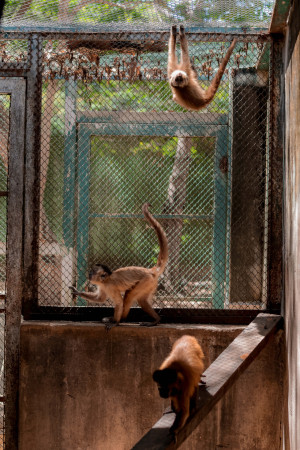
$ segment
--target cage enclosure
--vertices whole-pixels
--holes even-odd
[[[93,291],[88,281],[88,269],[98,262],[113,269],[132,265],[150,267],[156,263],[159,249],[156,235],[146,224],[140,209],[145,202],[151,202],[151,211],[165,229],[169,244],[169,261],[158,287],[153,304],[165,321],[201,322],[214,321],[248,321],[260,311],[275,310],[270,303],[269,263],[270,259],[270,213],[272,201],[271,176],[273,106],[276,98],[273,80],[273,42],[267,31],[272,5],[259,2],[216,2],[212,5],[205,1],[94,2],[35,1],[15,5],[12,1],[6,4],[0,38],[0,76],[28,78],[27,101],[30,105],[31,123],[26,135],[25,174],[24,300],[23,311],[26,318],[51,317],[100,319],[113,307],[109,299],[103,304],[89,304],[81,298],[73,296],[69,286]],[[173,101],[167,75],[168,42],[171,24],[185,24],[191,60],[202,88],[208,87],[234,36],[237,42],[213,101],[199,112],[187,111]],[[6,95],[1,95],[1,184],[6,181],[9,105]],[[5,213],[1,217],[1,242],[5,243]],[[129,320],[140,320],[140,308],[133,308]],[[5,249],[1,257],[1,268],[5,269]]]

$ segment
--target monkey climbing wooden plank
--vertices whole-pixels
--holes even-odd
[[[168,449],[169,450],[178,448],[200,423],[213,407],[225,394],[249,365],[254,361],[261,351],[267,344],[270,338],[279,328],[282,322],[282,318],[280,315],[266,314],[259,314],[209,367],[204,373],[206,384],[199,387],[199,392],[197,397],[196,406],[183,429],[177,435],[176,443],[173,436],[169,433],[169,429],[172,425],[175,418],[175,414],[167,410],[162,417],[153,427],[133,448],[133,450],[143,450],[147,449],[156,450]]]

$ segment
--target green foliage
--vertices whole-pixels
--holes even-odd
[[[89,110],[93,111],[98,110],[130,110],[139,112],[160,111],[168,111],[183,112],[187,111],[173,101],[169,85],[167,81],[136,81],[132,83],[120,81],[112,81],[104,81],[100,84],[94,83],[86,85],[80,81],[78,85],[78,102],[77,100],[78,109],[82,111]],[[208,108],[211,111],[222,113],[227,113],[229,109],[228,83],[222,83],[213,101]],[[201,84],[205,90],[209,82],[206,82]],[[201,110],[199,114],[205,113],[207,110]]]
[[[151,265],[155,262],[158,251],[157,239],[152,230],[145,229],[144,221],[139,218],[130,218],[131,213],[141,215],[141,205],[146,201],[150,201],[154,211],[162,211],[168,195],[169,179],[172,172],[178,141],[176,137],[131,136],[127,137],[113,136],[93,137],[91,149],[90,214],[93,218],[90,225],[89,244],[90,262],[101,261],[114,268],[118,266],[133,263]],[[212,214],[214,193],[213,172],[214,138],[194,138],[193,142],[187,190],[185,214]],[[192,256],[195,265],[201,265],[212,253],[212,227],[202,220],[185,219],[181,240],[181,260],[182,270],[186,271]],[[202,180],[206,183],[206,189],[203,189]]]

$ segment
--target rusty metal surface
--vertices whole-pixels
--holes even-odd
[[[22,258],[23,236],[23,196],[24,182],[23,178],[24,168],[24,147],[25,125],[25,80],[19,79],[15,80],[0,80],[0,91],[9,93],[11,97],[10,120],[10,140],[8,160],[8,169],[9,173],[8,182],[7,225],[7,259],[6,282],[7,287],[6,300],[5,341],[5,437],[6,443],[4,447],[8,450],[16,450],[18,446],[18,436],[17,432],[18,414],[19,364],[19,343],[21,316],[22,290]]]
[[[41,112],[41,90],[42,86],[41,71],[41,61],[42,43],[39,35],[33,35],[31,42],[30,53],[31,63],[30,70],[27,77],[26,132],[25,184],[25,204],[24,206],[25,216],[24,257],[24,309],[28,308],[32,309],[36,303],[38,282],[38,266],[39,204],[38,200],[39,196],[40,150],[40,134]]]
[[[274,40],[272,46],[272,74],[270,88],[271,107],[270,112],[270,193],[272,201],[270,203],[269,238],[269,254],[268,261],[269,287],[268,306],[271,310],[280,308],[283,294],[283,144],[283,126],[282,122],[283,118],[282,112],[283,104],[283,88],[284,78],[282,54],[283,50],[283,37],[279,35]]]

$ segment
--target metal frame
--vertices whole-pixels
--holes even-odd
[[[207,136],[216,138],[216,147],[214,160],[215,174],[215,200],[214,229],[213,247],[218,249],[218,260],[223,260],[223,265],[217,264],[217,259],[215,253],[213,260],[213,281],[214,285],[213,304],[214,308],[222,308],[221,304],[224,298],[224,292],[226,281],[226,233],[227,219],[223,212],[228,213],[227,208],[228,182],[226,173],[222,173],[219,166],[221,159],[228,156],[228,119],[226,115],[208,115],[202,118],[202,123],[199,123],[198,117],[190,114],[189,124],[182,124],[181,115],[173,113],[169,115],[165,113],[155,114],[155,118],[147,119],[145,114],[135,114],[131,122],[126,123],[118,121],[122,116],[122,112],[106,114],[100,113],[96,116],[83,115],[79,116],[78,133],[78,179],[80,179],[78,197],[78,227],[75,227],[78,231],[76,249],[80,268],[78,272],[79,289],[83,288],[86,281],[88,251],[89,217],[88,207],[89,201],[89,159],[91,138],[95,136],[115,135],[122,136],[189,136],[198,137]],[[70,204],[70,195],[69,186],[67,188],[65,204]],[[68,161],[75,158],[70,158],[68,148],[66,148],[65,154]],[[71,168],[71,173],[75,175],[75,168]],[[163,219],[167,217],[161,215],[156,218]],[[76,185],[71,180],[71,186]],[[73,142],[70,149],[74,149]],[[74,225],[70,227],[74,229]]]
[[[52,319],[97,320],[107,313],[106,308],[92,308],[38,307],[37,285],[38,275],[38,258],[39,246],[38,237],[39,211],[35,204],[39,194],[39,178],[40,170],[39,166],[41,90],[42,78],[41,68],[42,62],[42,41],[49,39],[79,39],[83,41],[96,41],[100,38],[109,40],[128,39],[144,42],[148,39],[161,40],[167,43],[169,30],[162,31],[110,32],[106,30],[82,34],[73,29],[66,32],[57,32],[57,30],[43,30],[43,32],[30,33],[17,31],[6,31],[0,34],[0,39],[28,39],[29,45],[28,61],[21,67],[14,64],[6,65],[0,64],[0,76],[15,77],[24,77],[28,80],[27,99],[27,110],[25,204],[24,253],[24,287],[23,314],[26,319]],[[247,323],[261,311],[255,310],[185,310],[169,309],[161,312],[165,317],[165,321],[176,322],[233,323]],[[277,39],[272,45],[272,36],[264,32],[257,32],[247,33],[247,30],[229,30],[225,33],[215,29],[209,31],[196,28],[190,28],[189,36],[195,41],[218,42],[232,41],[233,34],[242,42],[271,43],[271,57],[277,44]],[[282,168],[279,167],[281,159],[276,157],[274,150],[276,145],[273,138],[271,145],[271,180],[271,204],[275,194],[276,206],[270,206],[272,212],[269,239],[269,249],[273,248],[273,239],[279,239],[276,249],[280,247],[281,243],[278,211],[281,211],[280,196],[282,189],[282,184],[276,184],[282,173]],[[269,277],[267,311],[278,311],[280,307],[278,301],[281,297],[282,285],[277,279],[278,269],[276,274],[272,272]],[[282,256],[278,250],[269,252],[269,264],[268,271],[276,266],[281,268]],[[280,74],[272,69],[273,80],[270,89],[279,82]],[[271,120],[271,130],[270,135],[279,128],[273,116]],[[272,108],[276,110],[279,100],[275,92],[272,98]],[[132,311],[131,317],[137,319],[142,316],[140,310]],[[272,170],[272,164],[276,160],[277,167]],[[276,139],[280,145],[282,140],[279,135]],[[67,224],[67,212],[63,224]],[[269,296],[276,297],[275,303]],[[75,127],[70,133],[74,133]]]
[[[7,230],[7,258],[6,283],[7,287],[6,302],[5,347],[5,449],[13,450],[18,448],[18,435],[17,431],[18,415],[19,368],[20,329],[22,296],[23,292],[22,275],[23,219],[24,164],[25,113],[25,103],[26,81],[22,79],[0,80],[0,93],[11,95],[10,120],[10,136],[8,172]]]

